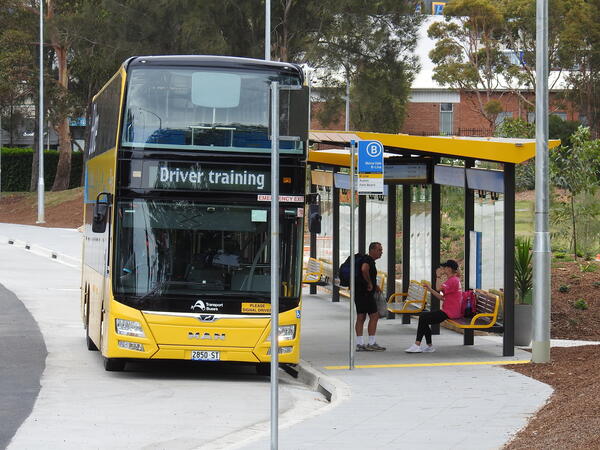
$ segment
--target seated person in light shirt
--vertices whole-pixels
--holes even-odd
[[[431,294],[442,301],[441,310],[435,311],[424,312],[419,315],[416,340],[414,344],[405,351],[409,353],[434,352],[435,350],[432,344],[432,335],[430,325],[440,323],[448,319],[456,319],[462,317],[461,305],[462,301],[462,289],[460,279],[458,275],[459,268],[458,263],[454,260],[449,260],[439,266],[446,277],[446,281],[443,283],[439,292],[435,290],[429,285],[424,286]],[[427,345],[421,347],[422,337],[425,337]]]

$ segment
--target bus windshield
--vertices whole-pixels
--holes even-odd
[[[281,85],[300,86],[300,77],[282,73],[247,70],[227,71],[209,68],[183,68],[148,67],[144,68],[132,68],[129,73],[122,139],[122,147],[200,150],[223,150],[241,152],[270,152],[271,146],[269,134],[270,108],[270,81],[278,81]],[[280,130],[281,138],[280,149],[282,153],[302,153],[304,144],[300,139],[285,136],[285,131],[289,128],[291,92],[283,90],[280,94]]]
[[[182,296],[204,294],[218,295],[223,298],[243,295],[265,299],[270,296],[270,243],[269,206],[260,206],[205,204],[191,201],[173,200],[153,200],[137,199],[120,201],[117,205],[116,248],[114,259],[114,284],[115,296],[125,296],[149,299],[168,296]],[[295,208],[281,208],[281,259],[280,272],[282,297],[299,297],[300,253],[302,213]]]

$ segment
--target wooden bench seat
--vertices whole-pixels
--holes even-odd
[[[464,330],[464,345],[473,345],[474,339],[474,330],[502,331],[502,325],[497,324],[501,301],[499,296],[483,290],[475,289],[474,293],[476,297],[476,314],[472,317],[466,317],[458,319],[449,319],[446,321],[456,327]]]
[[[472,317],[465,317],[458,319],[448,319],[448,322],[460,328],[465,328],[482,329],[489,328],[495,325],[498,317],[500,301],[498,296],[482,290],[476,289],[474,293],[476,297],[476,314]]]
[[[397,314],[417,314],[421,312],[425,309],[427,302],[427,291],[422,284],[415,280],[411,280],[408,289],[407,293],[393,293],[388,299],[388,311]]]
[[[310,284],[315,285],[324,286],[329,284],[329,277],[325,273],[323,265],[324,263],[314,258],[309,258],[306,269],[304,277],[302,282],[306,284]]]

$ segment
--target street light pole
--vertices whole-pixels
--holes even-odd
[[[270,33],[271,25],[271,0],[265,0],[265,60],[270,62],[271,58],[270,54],[271,44],[271,31]]]
[[[548,176],[549,170],[548,137],[549,133],[548,118],[548,0],[536,0],[536,140],[535,183],[536,199],[534,245],[533,258],[534,256],[533,315],[532,361],[536,363],[545,363],[550,361],[550,318],[551,296],[550,286],[551,252],[548,211],[549,211],[549,187]]]
[[[40,72],[39,77],[39,116],[38,139],[39,162],[38,167],[38,217],[36,223],[45,223],[44,216],[44,192],[45,188],[44,183],[44,163],[43,148],[44,112],[44,102],[43,73],[44,69],[43,62],[43,45],[44,41],[43,36],[43,4],[44,0],[40,0],[39,7],[39,68]]]

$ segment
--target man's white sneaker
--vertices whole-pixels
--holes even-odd
[[[420,346],[416,345],[417,344],[412,344],[410,347],[405,350],[405,352],[410,353],[418,353],[423,352],[423,351]]]
[[[422,352],[435,352],[435,348],[432,346],[428,346],[428,345],[421,348]]]

